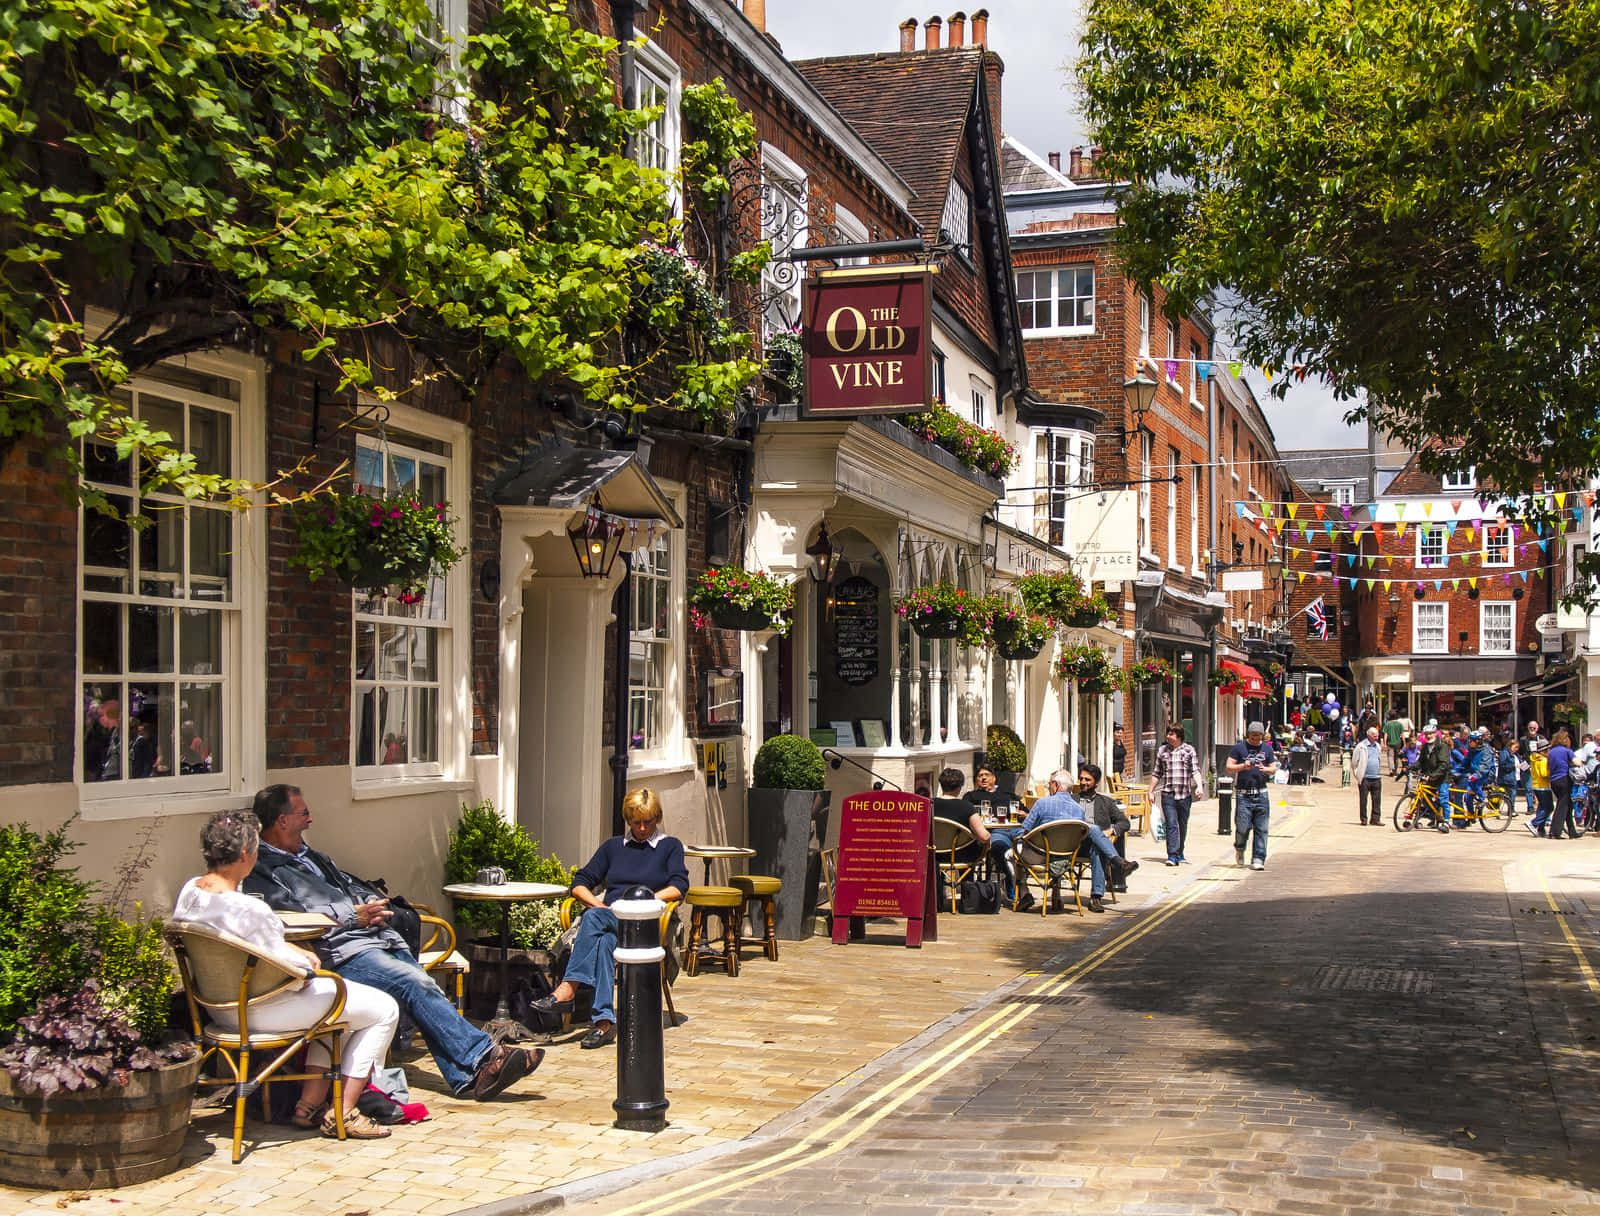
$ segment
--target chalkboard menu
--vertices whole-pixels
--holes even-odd
[[[856,575],[839,584],[834,594],[836,676],[845,684],[860,686],[871,682],[879,674],[879,587],[869,579]]]

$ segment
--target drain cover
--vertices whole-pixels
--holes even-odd
[[[1415,969],[1395,969],[1348,965],[1330,964],[1318,969],[1314,974],[1312,987],[1325,991],[1375,992],[1409,994],[1419,994],[1432,992],[1433,978],[1431,973]]]

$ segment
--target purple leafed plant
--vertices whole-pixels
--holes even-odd
[[[47,1096],[61,1090],[78,1091],[110,1085],[126,1085],[133,1071],[149,1070],[190,1057],[195,1048],[184,1040],[155,1047],[145,1046],[126,1016],[102,1002],[98,980],[88,979],[74,993],[48,995],[35,1013],[19,1019],[16,1039],[0,1051],[0,1064],[25,1091]]]

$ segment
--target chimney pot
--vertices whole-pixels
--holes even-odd
[[[744,0],[743,8],[745,16],[758,31],[764,33],[766,32],[766,21],[765,12],[766,0]]]
[[[1059,171],[1061,167],[1061,157],[1059,151],[1052,151],[1048,153],[1048,163],[1053,170]]]
[[[918,21],[914,18],[908,18],[899,25],[900,36],[900,52],[905,53],[915,51],[916,35]]]
[[[958,11],[948,18],[948,45],[951,49],[962,47],[965,41],[965,13]]]
[[[1091,173],[1098,178],[1100,174],[1099,164],[1104,150],[1099,146],[1094,146],[1090,148],[1090,167]]]
[[[1069,177],[1076,178],[1082,176],[1082,148],[1075,147],[1070,150],[1069,165]]]
[[[940,49],[941,45],[941,33],[942,21],[940,17],[934,16],[926,20],[924,24],[925,38],[925,49],[932,51]]]
[[[974,12],[971,16],[971,42],[974,47],[987,48],[987,35],[989,16],[988,9],[981,9]]]

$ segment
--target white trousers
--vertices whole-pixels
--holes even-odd
[[[347,999],[341,1020],[348,1028],[342,1039],[340,1073],[365,1083],[382,1064],[397,1027],[399,1008],[393,997],[373,987],[346,981]],[[247,1021],[252,1032],[298,1031],[310,1026],[330,1008],[336,992],[332,979],[314,976],[301,988],[282,992],[250,1008]],[[325,1041],[319,1040],[307,1046],[307,1062],[313,1067],[326,1067],[330,1056]],[[237,1030],[237,1019],[229,1013],[215,1013],[215,1020],[226,1029]]]

